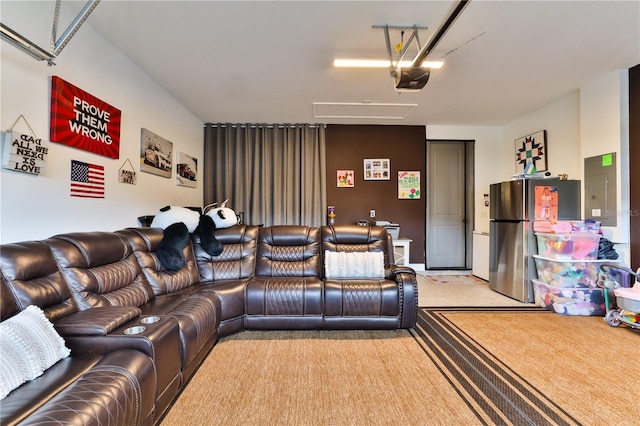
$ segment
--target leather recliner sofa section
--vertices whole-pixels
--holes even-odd
[[[154,352],[163,358],[172,359],[172,373],[159,382],[158,407],[160,414],[166,409],[180,387],[191,375],[217,339],[219,300],[212,292],[193,293],[188,295],[168,293],[158,295],[144,273],[130,243],[121,234],[105,232],[87,232],[57,235],[45,241],[52,251],[78,306],[83,310],[108,307],[134,307],[140,309],[140,315],[159,319],[156,323],[144,324],[145,330],[139,333],[124,336],[121,340],[140,338],[153,342]],[[190,286],[194,280],[188,278],[198,276],[194,268],[193,275],[175,274],[171,276],[177,288]],[[101,343],[106,351],[115,344],[113,335],[107,335]],[[117,337],[126,332],[126,327],[116,332]],[[165,370],[158,365],[159,375],[166,375]],[[166,322],[174,328],[173,332],[165,327]],[[95,347],[94,339],[89,343]]]
[[[123,413],[114,424],[156,424],[219,338],[247,329],[389,329],[414,327],[417,308],[417,283],[413,269],[394,265],[391,239],[384,228],[340,225],[330,227],[238,225],[214,231],[225,248],[219,256],[210,256],[202,248],[198,236],[194,234],[184,250],[186,265],[178,271],[168,271],[159,262],[156,251],[164,232],[158,228],[131,228],[114,232],[83,232],[58,235],[45,240],[0,246],[2,277],[2,321],[31,305],[40,306],[73,353],[35,380],[19,387],[0,402],[0,424],[30,423],[33,418],[66,398],[95,366],[120,362],[138,381],[143,394],[131,396],[126,388],[113,395],[135,401],[139,409],[134,413]],[[325,251],[334,252],[382,252],[384,256],[384,275],[373,278],[325,278]],[[110,411],[98,401],[90,401],[75,414],[62,410],[67,424],[111,424],[100,416]],[[36,393],[34,382],[47,383],[62,374],[65,383]],[[95,420],[86,421],[83,410],[97,413]],[[60,365],[76,364],[83,366],[72,370]]]
[[[274,226],[259,229],[255,275],[246,285],[245,296],[246,314],[245,327],[251,329],[323,329],[323,289],[321,277],[322,262],[320,252],[319,229],[305,226]]]
[[[392,241],[385,228],[379,227],[364,227],[355,225],[321,226],[322,252],[384,252],[384,277],[377,279],[364,279],[324,278],[324,328],[345,329],[389,329],[414,327],[417,308],[417,286],[414,269],[393,265],[393,248]]]
[[[130,424],[151,425],[155,417],[157,368],[166,368],[171,373],[170,356],[164,357],[156,364],[149,355],[148,342],[113,347],[102,353],[95,351],[92,344],[75,346],[66,338],[66,344],[72,348],[71,355],[61,360],[48,369],[43,375],[16,388],[0,402],[0,425],[29,424],[118,424]],[[132,311],[128,308],[106,312],[99,309],[90,311],[92,318],[79,311],[48,246],[39,240],[21,243],[1,245],[0,250],[0,264],[2,268],[2,279],[0,283],[0,312],[2,321],[12,317],[30,305],[39,306],[51,322],[58,323],[77,316],[77,320],[69,321],[69,326],[77,330],[78,335],[90,335],[103,336],[109,334],[111,330],[139,315],[139,310]]]

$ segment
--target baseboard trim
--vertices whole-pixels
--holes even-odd
[[[416,271],[424,271],[426,270],[425,265],[426,264],[409,263],[411,264],[407,265]]]

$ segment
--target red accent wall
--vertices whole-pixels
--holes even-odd
[[[335,206],[336,223],[354,223],[358,220],[369,220],[369,210],[376,209],[376,220],[387,220],[400,225],[400,237],[405,237],[413,240],[410,246],[410,263],[425,263],[426,180],[426,130],[425,126],[369,125],[328,125],[326,134],[327,172],[327,204]],[[420,199],[398,199],[398,171],[420,171]],[[364,180],[364,159],[381,159],[390,159],[390,180]],[[337,170],[354,170],[354,188],[337,187]]]

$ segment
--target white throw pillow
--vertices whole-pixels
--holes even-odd
[[[32,305],[14,316],[0,323],[0,357],[2,361],[0,365],[0,399],[4,398],[13,390],[25,382],[40,376],[46,370],[61,359],[69,356],[70,352],[61,336],[57,333],[52,324],[46,317],[40,308]]]
[[[384,252],[334,252],[326,250],[325,255],[325,276],[330,279],[347,278],[368,278],[377,279],[384,278]]]

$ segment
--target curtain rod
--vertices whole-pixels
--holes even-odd
[[[314,124],[307,124],[303,123],[293,124],[253,124],[255,123],[247,124],[240,124],[218,123],[205,123],[205,127],[209,126],[212,127],[231,127],[235,128],[238,127],[245,128],[248,126],[252,128],[261,127],[272,128],[279,127],[277,128],[294,127],[299,127],[308,126],[309,128],[324,127],[326,128],[327,125],[322,123]]]

